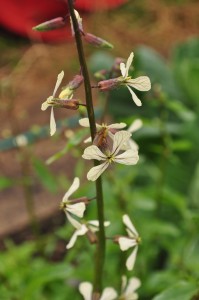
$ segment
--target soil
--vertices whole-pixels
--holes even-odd
[[[65,73],[65,83],[70,80],[72,76],[76,74],[78,69],[78,63],[76,59],[76,50],[73,42],[50,45],[22,41],[12,37],[4,35],[0,45],[2,49],[0,61],[0,71],[1,89],[0,112],[1,140],[7,138],[21,134],[25,131],[49,124],[49,111],[41,112],[40,107],[42,102],[52,93],[57,75],[63,69]],[[197,35],[199,27],[199,7],[197,1],[182,1],[177,4],[173,1],[147,0],[149,1],[130,1],[128,5],[114,11],[106,12],[100,12],[87,16],[84,23],[87,30],[112,42],[115,47],[112,53],[116,56],[125,57],[138,45],[142,44],[152,47],[167,57],[175,44]],[[64,187],[57,194],[52,194],[42,186],[32,169],[31,162],[33,156],[45,161],[50,156],[64,147],[66,142],[64,131],[68,128],[63,128],[62,133],[58,138],[46,137],[27,147],[14,148],[0,153],[0,175],[15,180],[15,185],[1,191],[0,210],[0,235],[3,239],[6,236],[13,236],[21,232],[30,225],[31,211],[28,207],[27,197],[33,197],[34,212],[40,223],[44,220],[50,220],[55,215],[62,220],[62,214],[59,210],[59,204],[64,192]],[[74,161],[71,157],[65,156],[49,167],[53,174],[65,174],[72,180],[75,174],[73,173]],[[75,113],[63,110],[56,110],[56,119],[61,119],[75,115]],[[31,196],[20,180],[29,177],[31,181]],[[84,98],[83,88],[77,93],[78,97]],[[93,50],[86,46],[86,51],[88,56]],[[24,237],[29,236],[27,232]]]

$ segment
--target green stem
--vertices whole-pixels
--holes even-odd
[[[105,241],[106,241],[105,237],[104,220],[104,207],[103,200],[102,181],[100,176],[96,181],[96,192],[97,208],[97,212],[99,223],[98,241],[96,249],[95,262],[94,279],[93,286],[94,294],[99,294],[102,290],[102,282],[104,265],[105,257]],[[96,125],[93,105],[91,87],[89,75],[85,58],[84,51],[82,43],[81,34],[79,30],[78,23],[74,11],[73,4],[73,0],[67,0],[70,14],[75,34],[76,43],[82,74],[84,78],[84,83],[86,102],[86,107],[90,125],[90,130],[92,139],[93,141],[96,133]],[[94,161],[95,166],[99,165],[99,161]]]

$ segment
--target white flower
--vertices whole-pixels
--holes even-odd
[[[108,125],[106,123],[102,123],[101,125],[97,123],[96,122],[96,127],[98,131],[103,130],[103,129],[108,131],[107,132],[107,133],[112,139],[113,137],[112,131],[122,129],[126,127],[126,124],[122,122],[120,123],[116,123]],[[87,118],[83,118],[79,120],[79,124],[83,127],[90,127],[89,119]],[[86,142],[91,142],[91,137],[90,137],[84,141],[84,142],[88,143]]]
[[[124,79],[123,84],[125,84],[132,96],[133,101],[134,101],[137,106],[141,106],[142,104],[140,100],[136,95],[131,88],[131,87],[136,89],[140,91],[147,91],[151,89],[151,85],[149,77],[145,76],[141,76],[134,79],[131,78],[131,76],[128,76],[129,69],[132,63],[134,55],[134,53],[132,52],[127,60],[126,65],[124,63],[120,63],[120,68],[123,79]]]
[[[56,122],[55,122],[53,106],[55,106],[57,103],[58,102],[54,103],[53,100],[55,97],[55,95],[63,79],[64,75],[64,71],[58,74],[57,79],[57,80],[53,93],[50,97],[48,97],[46,101],[42,103],[41,110],[45,111],[50,105],[51,107],[50,125],[50,135],[52,136],[56,131]],[[67,92],[63,90],[60,94],[58,98],[59,99],[69,100],[70,99],[73,97],[73,91],[69,89],[66,88]]]
[[[121,250],[124,251],[128,250],[130,248],[134,248],[131,254],[128,258],[126,262],[126,266],[128,270],[132,270],[134,266],[136,258],[138,247],[139,241],[140,243],[140,238],[137,232],[128,215],[123,215],[123,222],[126,226],[126,230],[128,234],[128,237],[119,237],[118,242]]]
[[[78,177],[76,177],[73,182],[70,188],[69,189],[65,194],[62,200],[61,207],[63,207],[64,210],[69,221],[75,228],[80,229],[81,227],[81,223],[80,223],[73,217],[75,216],[81,218],[82,218],[86,207],[85,203],[82,202],[76,203],[73,204],[71,200],[69,200],[69,197],[79,188],[80,182]]]
[[[91,283],[89,282],[81,282],[79,286],[79,290],[81,294],[84,298],[84,300],[92,300],[93,287]],[[100,298],[98,299],[101,300],[112,300],[116,299],[117,295],[117,293],[114,288],[108,287],[104,289]]]
[[[64,71],[62,71],[62,72],[58,74],[57,80],[53,93],[50,97],[48,97],[46,101],[42,104],[41,109],[42,110],[44,111],[45,110],[50,106],[51,106],[51,110],[50,123],[50,135],[52,136],[56,131],[56,124],[54,116],[54,112],[52,102],[51,102],[53,98],[54,98],[57,91],[63,79],[64,75]]]
[[[106,153],[103,153],[97,146],[93,145],[88,147],[84,150],[84,154],[81,156],[85,159],[91,160],[92,159],[105,161],[103,163],[99,165],[94,167],[88,172],[87,176],[88,180],[95,181],[107,168],[112,162],[116,162],[121,164],[132,165],[133,165],[137,163],[139,158],[138,153],[138,151],[134,149],[129,149],[121,154],[118,154],[122,147],[124,143],[126,143],[128,139],[129,139],[131,135],[129,132],[125,131],[120,131],[116,133],[115,134],[113,138],[113,143],[112,150],[110,151],[106,151]]]
[[[136,300],[138,299],[138,295],[135,291],[141,286],[141,283],[139,279],[135,277],[130,278],[128,284],[127,283],[127,278],[126,276],[122,276],[122,286],[121,297],[120,295],[119,299],[126,300]]]
[[[66,249],[69,249],[73,247],[76,241],[78,236],[80,236],[84,235],[89,231],[91,231],[93,233],[97,232],[99,229],[99,221],[97,220],[92,220],[90,221],[89,221],[85,224],[81,224],[81,227],[75,231],[66,247]],[[105,228],[106,227],[110,225],[110,223],[109,221],[105,221],[104,224]]]

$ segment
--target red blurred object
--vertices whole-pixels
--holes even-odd
[[[62,0],[42,0],[38,1],[34,0],[0,0],[0,25],[9,30],[13,32],[22,36],[27,37],[31,39],[45,41],[62,41],[68,39],[71,35],[69,21],[67,26],[64,28],[48,32],[36,32],[31,29],[38,24],[57,17],[66,15],[68,12],[66,1]],[[92,11],[106,9],[111,9],[116,7],[128,1],[126,0],[75,0],[75,8],[79,11]]]

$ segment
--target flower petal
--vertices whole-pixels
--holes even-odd
[[[95,232],[99,230],[99,221],[97,220],[91,220],[87,222],[87,227],[93,232]],[[110,225],[110,221],[105,221],[104,224],[105,227],[108,227]]]
[[[127,287],[125,291],[125,295],[129,295],[129,296],[135,292],[133,291],[135,291],[141,286],[141,282],[138,278],[134,277],[133,277],[129,279],[129,282]]]
[[[115,291],[116,290],[110,287],[106,287],[108,288],[105,288],[101,295],[100,300],[114,300],[117,296],[117,292]]]
[[[130,238],[124,237],[120,237],[119,239],[118,237],[118,242],[121,250],[124,251],[128,250],[128,249],[133,247],[137,245],[137,244],[136,240]]]
[[[133,149],[131,150],[138,151],[139,147],[137,143],[132,139],[131,139],[127,142],[126,147],[122,148],[124,150]]]
[[[127,277],[124,275],[123,274],[122,279],[121,289],[122,293],[123,293],[126,288],[127,284]]]
[[[79,287],[79,291],[84,298],[84,300],[91,300],[92,298],[92,293],[93,287],[91,283],[89,282],[84,282],[80,283]]]
[[[120,70],[123,77],[125,78],[126,72],[126,68],[124,63],[120,63]]]
[[[80,203],[70,204],[67,205],[66,210],[76,216],[80,218],[82,218],[84,214],[84,210],[85,212],[86,207],[85,203],[81,202]]]
[[[128,75],[129,69],[131,65],[133,60],[134,54],[132,51],[131,53],[128,59],[127,58],[126,67],[126,72],[125,77],[129,76]]]
[[[56,124],[55,120],[53,107],[51,107],[50,123],[50,134],[51,136],[55,134],[54,133],[56,132]]]
[[[149,77],[145,76],[141,76],[139,77],[138,77],[134,79],[130,79],[126,81],[127,84],[132,87],[140,91],[147,91],[151,89],[151,83]]]
[[[126,227],[135,235],[133,236],[139,236],[137,230],[136,231],[135,227],[131,221],[128,215],[126,214],[124,215],[123,216],[123,222]]]
[[[130,92],[132,96],[133,101],[134,101],[137,106],[142,106],[142,104],[140,100],[128,85],[126,85],[126,86]]]
[[[84,127],[90,127],[89,119],[87,118],[83,118],[79,120],[79,124]]]
[[[87,175],[87,179],[93,181],[95,181],[106,169],[109,165],[109,162],[107,161],[103,163],[90,169],[90,170]]]
[[[139,247],[135,247],[135,248],[131,254],[128,258],[126,262],[126,266],[129,271],[131,271],[133,269],[135,262],[137,254],[138,248]]]
[[[86,225],[83,224],[80,229],[76,230],[72,236],[68,244],[67,243],[66,249],[69,249],[73,247],[76,241],[78,236],[80,236],[85,235],[88,230],[88,227],[87,229]]]
[[[81,156],[85,159],[91,160],[92,159],[101,160],[105,160],[106,158],[105,154],[103,154],[101,150],[95,145],[92,145],[90,146],[85,149],[83,155]]]
[[[116,156],[115,155],[114,161],[121,164],[130,165],[135,165],[138,161],[139,160],[138,151],[134,149],[135,150],[129,149],[127,150],[121,154]]]
[[[74,218],[69,214],[71,213],[69,213],[66,211],[65,210],[67,218],[70,223],[77,229],[80,229],[82,225],[80,222],[79,222]]]
[[[132,133],[136,131],[142,127],[143,123],[141,119],[137,119],[134,121],[133,122],[128,129],[129,132]]]
[[[59,87],[63,79],[64,75],[64,71],[62,71],[58,74],[57,79],[57,83],[56,81],[55,87],[53,93],[53,99],[55,95],[57,90]]]
[[[46,101],[42,103],[41,108],[42,111],[44,111],[50,106],[52,106],[48,103],[53,99],[53,96],[49,96],[51,97],[48,97]]]
[[[126,123],[120,122],[122,123],[116,123],[109,125],[108,124],[108,128],[115,129],[121,129],[126,127],[127,126]]]
[[[116,155],[120,150],[125,142],[130,138],[131,134],[127,131],[120,131],[115,133],[113,141],[113,145],[112,154]]]
[[[85,139],[84,142],[84,143],[88,143],[93,141],[92,140],[90,136],[89,138]]]
[[[72,184],[69,189],[65,194],[63,198],[62,202],[66,202],[73,193],[78,189],[80,185],[80,181],[78,177],[75,177]]]

